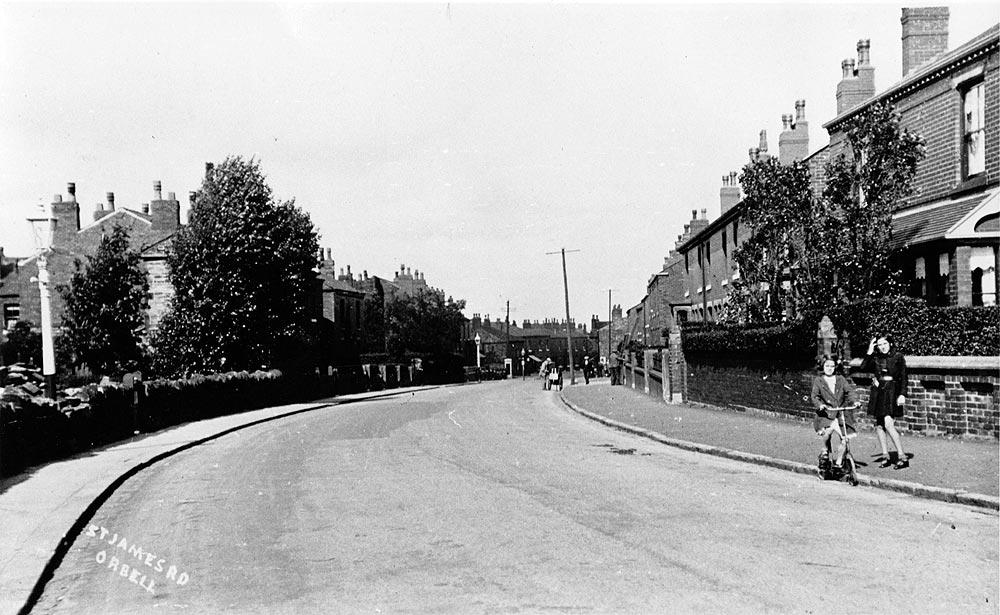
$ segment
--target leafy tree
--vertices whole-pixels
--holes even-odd
[[[427,290],[422,290],[412,296],[395,296],[388,300],[385,305],[386,345],[389,356],[395,360],[405,360],[408,356],[417,355],[445,356],[456,352],[459,348],[464,317],[461,312],[465,304],[464,300],[454,301],[450,298],[446,300],[441,294]]]
[[[899,270],[894,268],[890,250],[892,213],[913,191],[912,181],[919,162],[925,155],[923,138],[901,127],[901,118],[889,104],[876,104],[851,120],[846,132],[846,152],[833,159],[826,167],[827,181],[823,196],[829,203],[832,217],[826,230],[835,256],[837,296],[835,303],[850,303],[861,299],[902,294],[903,288]]]
[[[811,190],[812,178],[806,163],[780,164],[774,158],[751,162],[739,177],[745,193],[743,221],[751,235],[733,254],[741,276],[731,287],[724,320],[746,322],[777,320],[793,300],[793,312],[831,307],[863,299],[901,294],[902,287],[890,253],[892,211],[912,192],[912,180],[925,151],[920,137],[901,127],[899,115],[887,104],[875,104],[851,120],[845,132],[844,151],[826,165],[826,184],[821,196]]]
[[[745,195],[743,202],[743,223],[751,233],[734,253],[734,260],[741,275],[732,285],[727,316],[729,320],[755,321],[776,319],[782,313],[786,294],[781,282],[787,273],[810,248],[809,233],[810,220],[816,215],[816,204],[812,196],[809,169],[804,163],[796,161],[790,165],[782,165],[774,157],[753,162],[744,167],[740,179]]]
[[[6,339],[0,346],[0,350],[4,364],[17,363],[22,363],[36,366],[41,365],[42,355],[42,343],[40,331],[36,329],[27,321],[19,320],[2,336]]]
[[[60,330],[59,343],[63,350],[59,355],[68,359],[71,367],[85,366],[96,375],[117,375],[142,362],[144,353],[141,341],[145,325],[145,312],[148,307],[149,282],[142,266],[139,252],[130,248],[128,232],[120,226],[115,226],[110,233],[103,236],[94,254],[85,265],[77,258],[74,263],[75,270],[68,284],[56,287],[65,304]]]
[[[315,338],[313,299],[318,239],[310,218],[291,201],[276,202],[257,161],[230,156],[207,172],[187,225],[177,232],[167,260],[174,292],[170,310],[162,321],[154,340],[156,367],[163,374],[255,369],[266,366],[299,368]]]

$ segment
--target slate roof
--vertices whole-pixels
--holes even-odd
[[[948,232],[984,201],[990,195],[989,191],[950,201],[943,201],[919,208],[915,213],[899,212],[893,217],[891,248],[898,249],[945,238]]]

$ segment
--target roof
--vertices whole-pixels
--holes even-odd
[[[354,286],[344,281],[336,279],[328,279],[323,281],[323,290],[326,291],[331,290],[337,292],[343,292],[360,295],[364,295],[361,291],[357,290]]]
[[[886,100],[892,102],[901,98],[913,90],[926,84],[965,64],[977,61],[997,45],[1000,40],[1000,24],[993,26],[969,41],[927,65],[915,71],[879,94],[845,111],[822,126],[829,131],[865,108],[878,101]]]
[[[898,212],[893,216],[891,248],[898,249],[947,238],[955,230],[976,210],[987,203],[988,199],[997,195],[997,189],[952,200],[946,199],[934,202],[924,206]]]

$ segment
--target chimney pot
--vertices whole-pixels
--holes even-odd
[[[707,220],[707,208],[702,208],[701,212],[702,214],[702,218],[703,220]]]
[[[697,210],[693,209],[692,212],[692,220],[698,219],[697,218]]]
[[[53,198],[53,202],[56,203],[61,203],[62,201],[62,195],[60,194],[55,194]]]
[[[162,200],[161,189],[161,181],[153,181],[153,188],[154,200]]]
[[[766,130],[761,130],[759,137],[759,152],[767,152],[767,137]]]
[[[858,60],[858,66],[868,65],[870,62],[870,39],[862,39],[857,42]]]
[[[167,200],[171,201],[175,201],[176,200],[176,196],[175,192],[168,192],[167,195]]]
[[[332,261],[332,248],[326,248],[326,259]]]
[[[75,196],[76,188],[74,181],[67,184],[68,200],[71,202],[75,202],[76,200]]]
[[[197,196],[197,192],[195,191],[190,191],[189,194],[189,203],[193,206],[196,200]]]
[[[143,203],[141,207],[141,211],[145,214],[149,214],[150,210],[150,208],[149,203]]]
[[[214,164],[211,162],[206,162],[205,165],[205,172],[206,176],[210,174],[211,174],[214,169]]]
[[[853,60],[845,59],[842,62],[842,79],[850,79],[853,75],[853,68],[852,66]]]
[[[798,99],[795,104],[796,112],[795,116],[796,122],[805,119],[805,109],[806,101],[803,99]]]

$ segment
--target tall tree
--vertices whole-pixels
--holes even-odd
[[[430,355],[443,356],[458,352],[464,319],[461,311],[466,303],[462,300],[454,301],[450,298],[446,300],[442,294],[427,290],[422,290],[411,296],[396,296],[386,302],[385,311],[386,345],[389,357],[395,360],[405,360],[408,355]]]
[[[912,191],[912,181],[924,152],[922,138],[901,127],[899,115],[887,104],[875,104],[851,120],[845,132],[844,151],[826,165],[826,184],[821,195],[813,194],[808,166],[799,162],[783,166],[773,159],[753,162],[744,167],[740,180],[745,193],[743,222],[751,234],[733,255],[741,276],[731,287],[725,319],[743,322],[778,319],[791,301],[797,302],[796,311],[849,303],[863,298],[898,294],[903,290],[890,252],[892,213]]]
[[[116,225],[109,234],[103,236],[95,252],[85,264],[79,259],[74,261],[75,270],[68,284],[57,287],[65,303],[59,335],[60,355],[68,359],[73,367],[87,366],[95,375],[117,375],[142,362],[144,352],[140,340],[145,326],[145,312],[148,307],[149,282],[142,267],[140,253],[130,247],[128,233],[124,228]]]
[[[851,120],[846,131],[846,151],[831,161],[826,168],[827,181],[823,196],[828,201],[831,215],[826,233],[834,235],[827,240],[835,245],[837,301],[849,303],[861,299],[900,294],[903,290],[900,274],[891,257],[892,213],[904,199],[913,193],[913,181],[919,161],[925,156],[924,140],[901,126],[901,116],[890,105],[881,103],[872,106]]]
[[[161,322],[154,342],[156,366],[162,373],[208,372],[294,365],[311,339],[314,300],[317,236],[310,218],[291,201],[276,202],[257,161],[232,155],[207,172],[187,225],[177,232],[167,259],[174,292],[170,310]]]

